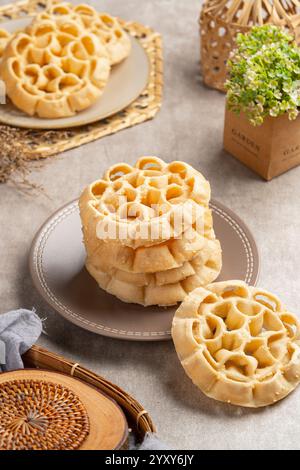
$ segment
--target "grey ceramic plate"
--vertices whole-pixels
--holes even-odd
[[[85,251],[82,241],[81,225],[77,200],[73,201],[51,216],[42,227],[34,239],[30,254],[30,268],[33,281],[36,287],[44,299],[58,312],[68,320],[83,328],[104,336],[130,340],[163,340],[170,339],[170,328],[175,308],[142,307],[138,305],[124,303],[100,289],[94,280],[84,268]],[[214,200],[211,204],[214,217],[214,227],[223,249],[223,267],[219,280],[234,279],[241,279],[252,285],[256,285],[259,269],[259,256],[255,241],[251,233],[244,223],[233,212]]]
[[[44,119],[29,116],[19,110],[8,100],[7,103],[0,106],[0,122],[19,127],[31,128],[52,129],[74,127],[91,123],[108,117],[120,111],[129,105],[140,95],[147,85],[149,79],[150,67],[148,57],[138,40],[130,36],[131,37],[132,47],[131,53],[128,58],[121,63],[113,67],[107,84],[103,94],[95,104],[71,117],[56,119]],[[24,29],[30,23],[32,18],[24,18],[1,23],[1,27],[11,32]]]

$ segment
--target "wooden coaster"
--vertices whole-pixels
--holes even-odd
[[[85,384],[79,380],[61,373],[39,370],[24,369],[0,374],[0,450],[72,450],[77,449],[84,450],[105,450],[120,449],[126,441],[128,434],[127,422],[123,413],[117,404],[94,388]]]

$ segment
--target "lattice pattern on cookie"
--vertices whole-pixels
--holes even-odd
[[[121,26],[117,18],[113,17],[107,13],[97,12],[92,6],[85,4],[76,5],[66,2],[53,4],[48,7],[45,12],[41,12],[37,17],[37,21],[44,19],[54,19],[57,21],[66,19],[70,19],[79,23],[88,31],[99,37],[105,46],[110,60],[111,65],[117,64],[126,58],[130,53],[131,47],[131,43],[128,35]]]
[[[198,288],[191,292],[176,312],[173,322],[172,334],[177,353],[186,372],[196,385],[207,395],[215,399],[242,406],[257,407],[271,404],[283,398],[295,388],[300,380],[300,324],[296,316],[288,312],[277,297],[264,290],[247,286],[243,281],[227,281],[208,285],[206,288]]]
[[[186,163],[175,161],[168,164],[155,157],[141,157],[133,167],[127,164],[116,164],[105,173],[104,178],[93,183],[84,191],[80,199],[81,216],[86,243],[93,242],[92,238],[97,234],[98,239],[116,239],[122,244],[136,248],[139,246],[154,245],[178,236],[196,222],[204,224],[204,210],[208,205],[210,197],[210,186],[203,176]],[[112,235],[108,235],[109,230]]]
[[[0,74],[6,85],[7,94],[17,107],[30,115],[36,114],[41,117],[48,118],[53,118],[70,116],[94,103],[101,95],[108,80],[110,69],[110,64],[105,48],[96,36],[86,31],[76,22],[68,21],[58,23],[50,20],[32,23],[24,32],[17,33],[5,49],[0,67]]]
[[[181,267],[146,275],[140,274],[129,274],[124,271],[118,270],[108,273],[103,272],[101,265],[96,267],[93,262],[87,259],[86,266],[89,272],[98,283],[101,288],[125,302],[132,303],[136,303],[145,306],[155,305],[166,306],[174,305],[179,302],[183,301],[187,294],[195,288],[211,282],[216,279],[220,272],[222,263],[221,258],[221,248],[218,240],[207,242],[207,246],[192,260]]]

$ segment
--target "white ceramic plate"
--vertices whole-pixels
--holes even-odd
[[[81,224],[78,205],[77,201],[73,201],[59,210],[48,219],[39,231],[34,240],[30,255],[30,268],[33,281],[37,289],[50,306],[68,320],[83,328],[101,335],[122,339],[133,340],[166,340],[171,338],[170,333],[171,323],[176,308],[149,307],[145,308],[135,304],[124,303],[99,288],[95,280],[89,275],[84,266],[85,260],[85,250],[82,240]],[[259,257],[255,240],[247,227],[237,215],[216,201],[211,201],[211,207],[213,212],[215,232],[221,243],[223,251],[223,268],[218,280],[241,279],[252,285],[256,284],[259,268]]]
[[[150,66],[147,54],[138,40],[130,36],[132,45],[132,49],[129,57],[119,64],[113,67],[106,87],[103,94],[95,104],[71,117],[56,119],[44,119],[36,117],[31,117],[19,110],[8,100],[6,104],[0,105],[0,122],[14,126],[37,129],[57,129],[80,126],[98,121],[106,118],[124,109],[136,99],[146,87],[148,83],[150,71]],[[1,28],[5,29],[10,32],[24,29],[31,21],[33,18],[27,17],[19,19],[1,23]]]

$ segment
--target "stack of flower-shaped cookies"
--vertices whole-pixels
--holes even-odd
[[[85,189],[80,198],[80,211],[83,229],[84,241],[87,253],[86,267],[102,289],[126,302],[138,303],[145,306],[154,305],[170,306],[183,300],[188,293],[197,287],[206,285],[216,279],[221,269],[222,260],[220,243],[215,236],[209,203],[210,197],[210,185],[203,176],[189,165],[183,162],[175,161],[168,164],[156,157],[141,157],[134,166],[122,163],[112,166],[101,179],[94,182]]]
[[[31,23],[25,30],[11,34],[2,29],[0,31],[0,77],[6,85],[6,92],[16,107],[30,115],[36,114],[42,118],[58,118],[71,116],[95,103],[102,94],[110,76],[111,66],[123,60],[129,55],[131,48],[130,38],[122,28],[118,20],[105,13],[99,13],[91,7],[84,4],[76,6],[68,3],[50,3],[48,9],[34,17]]]

